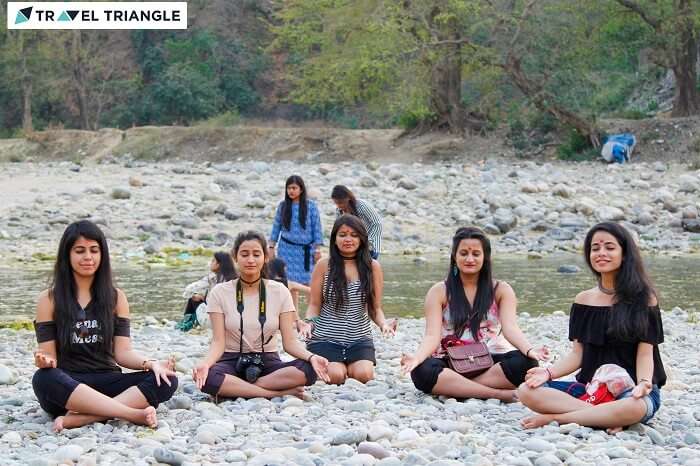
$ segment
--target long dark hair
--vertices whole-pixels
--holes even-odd
[[[111,337],[114,331],[115,311],[117,300],[117,292],[113,282],[108,245],[104,234],[97,225],[87,220],[82,220],[70,224],[63,233],[59,245],[53,273],[53,278],[49,293],[54,303],[54,319],[57,325],[59,342],[60,347],[66,347],[72,343],[72,336],[77,318],[78,308],[77,286],[70,260],[71,249],[80,237],[98,242],[102,259],[94,275],[90,290],[91,298],[91,305],[102,328],[104,337],[97,345],[111,353],[113,342]]]
[[[331,232],[330,243],[330,255],[328,263],[328,279],[323,292],[323,300],[328,300],[331,296],[335,296],[336,312],[340,309],[349,298],[347,294],[347,278],[345,272],[345,260],[336,244],[336,239],[338,231],[343,225],[347,225],[357,233],[360,239],[360,244],[355,257],[360,279],[360,288],[363,300],[367,302],[368,314],[372,319],[375,314],[374,300],[375,292],[373,284],[372,261],[369,248],[368,235],[364,224],[358,217],[348,214],[344,214],[336,219]]]
[[[283,201],[282,212],[282,224],[286,230],[291,230],[292,212],[292,208],[293,202],[288,193],[287,189],[291,184],[295,184],[299,186],[301,191],[299,199],[299,221],[302,229],[306,229],[307,205],[307,198],[305,185],[303,179],[297,175],[293,175],[288,177],[285,183],[285,200]]]
[[[216,283],[219,283],[232,280],[238,277],[238,273],[237,272],[231,256],[228,252],[224,251],[219,251],[214,254],[214,259],[219,263],[219,269],[216,273]]]
[[[263,251],[265,261],[266,263],[268,254],[267,245],[264,235],[257,231],[253,230],[248,230],[238,234],[234,242],[231,255],[235,258],[243,242],[251,240],[259,242]],[[263,264],[263,267],[261,271],[261,278],[268,278],[268,276],[266,264]]]
[[[283,283],[288,288],[288,282],[287,269],[286,262],[282,259],[278,257],[269,261],[267,264],[268,274],[270,279]]]
[[[357,200],[354,194],[350,189],[343,185],[337,185],[332,188],[331,198],[335,200],[347,200],[350,208],[348,212],[343,212],[353,215],[357,216]]]
[[[473,339],[478,342],[481,322],[486,319],[489,309],[494,301],[494,292],[492,274],[491,251],[490,241],[482,230],[476,227],[462,227],[457,230],[453,238],[450,259],[450,265],[445,283],[450,314],[451,323],[456,335],[461,337],[467,327],[470,329]],[[464,292],[463,283],[456,262],[456,257],[460,242],[467,239],[475,239],[480,241],[483,249],[483,265],[480,271],[477,282],[477,289],[473,306],[469,302]]]
[[[590,259],[593,235],[597,232],[606,232],[615,237],[622,250],[622,262],[615,278],[613,311],[609,315],[608,333],[621,339],[634,341],[646,337],[648,326],[648,313],[649,303],[656,294],[650,279],[646,271],[639,249],[630,233],[619,224],[611,222],[603,222],[593,226],[588,232],[584,241],[584,257],[587,265],[600,281],[602,275],[594,269]]]

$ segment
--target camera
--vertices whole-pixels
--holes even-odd
[[[258,353],[250,353],[246,354],[242,354],[236,363],[236,371],[239,375],[243,375],[245,380],[250,383],[255,383],[259,377],[263,369],[264,364],[262,354]]]

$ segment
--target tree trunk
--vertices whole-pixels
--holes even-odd
[[[25,136],[30,135],[33,131],[33,127],[32,112],[31,107],[33,87],[31,79],[24,80],[22,85],[23,97],[23,117],[22,121],[23,125],[23,132]]]
[[[697,87],[697,73],[698,39],[693,27],[692,21],[685,21],[682,30],[680,41],[675,52],[676,57],[675,62],[675,66],[672,68],[676,82],[675,93],[671,117],[683,117],[693,115],[700,114],[700,94]]]
[[[435,125],[439,128],[445,128],[454,133],[460,133],[464,131],[465,113],[462,106],[461,83],[461,49],[459,44],[445,46],[441,55],[431,71],[431,91],[430,102],[433,112],[438,116]]]
[[[85,67],[82,55],[82,30],[74,30],[72,44],[73,70],[74,83],[75,87],[79,110],[79,118],[81,129],[89,129],[88,106],[88,97]]]
[[[29,135],[33,132],[32,105],[32,101],[33,85],[32,78],[27,66],[27,57],[28,53],[25,44],[25,31],[18,31],[19,35],[19,45],[20,55],[22,58],[22,106],[23,110],[22,125],[25,137]]]

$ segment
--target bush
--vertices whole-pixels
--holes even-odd
[[[200,121],[196,123],[196,126],[207,127],[229,127],[238,125],[241,121],[241,117],[239,113],[236,109],[232,109],[215,116],[209,118],[205,120]]]
[[[559,146],[557,150],[559,159],[567,161],[578,161],[593,160],[598,157],[598,150],[593,147],[588,139],[575,130],[570,130],[569,134],[564,143]]]
[[[430,122],[435,121],[436,115],[431,112],[427,110],[409,110],[399,115],[397,122],[398,126],[406,130],[410,130],[416,128],[420,124],[424,122]]]

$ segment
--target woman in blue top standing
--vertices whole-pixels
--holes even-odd
[[[285,187],[285,199],[278,205],[270,239],[271,256],[274,256],[274,250],[277,245],[277,255],[287,263],[287,275],[289,280],[306,285],[310,283],[314,262],[320,258],[320,247],[322,243],[322,230],[319,211],[315,202],[307,199],[305,184],[301,176],[293,175],[286,180]]]

